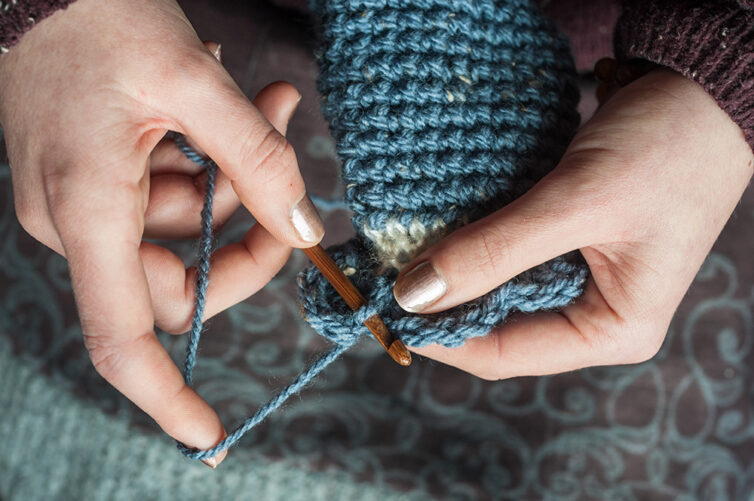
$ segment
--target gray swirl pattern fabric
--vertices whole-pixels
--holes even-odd
[[[754,489],[754,352],[754,236],[754,192],[749,190],[705,263],[675,317],[662,350],[651,362],[632,366],[592,368],[558,376],[486,382],[422,358],[407,369],[396,366],[372,340],[364,339],[311,387],[233,448],[227,461],[260,458],[309,471],[331,473],[421,499],[684,500],[749,500]],[[83,346],[65,261],[31,239],[18,224],[13,213],[9,171],[4,159],[0,174],[0,339],[19,357],[34,361],[35,370],[65,385],[68,397],[96,406],[104,414],[128,420],[132,431],[168,445],[172,443],[154,424],[105,383],[92,369]],[[196,388],[218,411],[230,428],[261,404],[327,345],[300,319],[295,300],[295,275],[307,262],[297,251],[281,273],[260,293],[209,322],[196,375]],[[286,79],[296,84],[305,96],[288,132],[311,193],[326,198],[341,196],[333,147],[319,113],[314,83],[315,69],[304,19],[249,3],[194,0],[183,5],[203,38],[221,40],[226,66],[249,95],[271,80]],[[352,232],[347,213],[329,209],[324,212],[328,244],[345,240]],[[239,239],[252,221],[242,210],[219,235],[218,245]],[[185,338],[160,335],[176,361],[182,361]],[[85,485],[70,479],[65,491],[86,500]],[[15,501],[13,486],[2,483],[10,477],[0,474],[0,497]],[[170,243],[171,247],[190,259],[194,242]],[[128,486],[129,469],[111,471],[115,483]],[[209,481],[223,482],[223,465]],[[15,451],[3,449],[4,461],[11,462]],[[68,462],[91,460],[73,455]],[[16,475],[12,482],[28,481]]]

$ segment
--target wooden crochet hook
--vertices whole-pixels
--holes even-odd
[[[322,247],[318,245],[302,249],[306,254],[345,301],[350,308],[355,311],[366,304],[366,300]],[[364,324],[387,352],[397,363],[403,366],[409,366],[412,360],[411,355],[402,341],[393,338],[381,318],[376,313],[365,320]]]

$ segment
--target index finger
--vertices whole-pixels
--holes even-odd
[[[273,126],[239,89],[225,70],[208,55],[202,55],[206,60],[202,78],[192,75],[188,78],[179,95],[171,97],[173,114],[186,135],[190,136],[218,165],[231,182],[242,203],[267,230],[282,242],[294,247],[310,247],[318,243],[324,235],[324,227],[321,218],[307,194],[293,148],[283,135]],[[295,95],[294,99],[300,99],[298,91],[288,83],[287,91]]]
[[[86,346],[96,370],[121,393],[152,417],[164,431],[184,444],[203,449],[212,447],[226,435],[218,415],[206,402],[184,383],[183,376],[155,335],[153,313],[146,277],[139,255],[143,209],[138,187],[127,183],[100,186],[95,190],[61,188],[55,199],[66,201],[51,212],[66,253]],[[65,186],[87,186],[85,182],[78,183],[69,178]],[[213,458],[218,464],[226,453]]]

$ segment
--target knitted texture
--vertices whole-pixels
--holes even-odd
[[[398,268],[452,229],[513,201],[556,164],[579,122],[575,107],[579,95],[572,78],[574,71],[568,44],[530,2],[521,0],[448,2],[436,0],[329,0],[314,4],[314,11],[321,16],[323,47],[319,56],[320,69],[319,88],[323,96],[323,112],[330,125],[343,166],[346,196],[357,232],[371,243],[384,267]]]
[[[0,455],[0,498],[4,501],[58,500],[117,501],[147,500],[218,501],[222,500],[297,501],[418,501],[427,499],[426,494],[398,492],[387,487],[358,482],[347,472],[332,469],[322,473],[304,466],[299,458],[280,458],[270,461],[252,451],[239,451],[216,472],[199,463],[193,464],[174,452],[169,442],[133,426],[127,415],[108,416],[92,403],[81,398],[77,383],[55,374],[47,375],[39,360],[15,353],[5,337],[0,336],[0,407],[3,411],[0,421],[0,439],[4,454]]]
[[[412,347],[435,343],[459,347],[469,338],[485,335],[515,310],[526,312],[562,307],[581,294],[588,270],[577,254],[560,257],[528,271],[481,298],[438,315],[408,315],[393,301],[392,286],[399,267],[450,231],[499,208],[518,197],[555,166],[578,125],[576,106],[578,97],[568,45],[534,7],[525,1],[457,0],[391,0],[369,1],[333,0],[314,7],[321,16],[323,47],[319,58],[323,111],[331,126],[343,167],[348,202],[359,237],[329,251],[369,300],[358,312],[353,313],[314,266],[299,274],[299,295],[305,319],[321,334],[336,344],[212,449],[196,450],[178,442],[179,449],[190,458],[207,459],[230,447],[347,350],[366,330],[363,321],[377,312],[392,332]],[[181,136],[174,136],[179,149],[208,171],[197,266],[196,300],[183,375],[190,385],[202,328],[212,237],[212,206],[216,165],[190,149]]]
[[[76,0],[0,0],[0,53],[5,53],[20,40],[23,35],[38,23],[58,10],[65,8]]]
[[[698,0],[632,0],[625,3],[614,33],[615,52],[618,60],[645,59],[673,69],[702,86],[741,129],[749,145],[754,150],[754,14],[753,1]]]
[[[193,370],[197,361],[197,352],[203,328],[203,319],[210,274],[210,262],[213,235],[212,230],[213,215],[212,211],[215,188],[215,180],[218,167],[214,161],[201,155],[189,146],[182,135],[170,132],[170,137],[179,149],[191,160],[206,170],[207,175],[203,208],[201,212],[201,232],[198,244],[196,265],[197,273],[194,310],[192,315],[183,374],[186,385],[191,386],[193,379]],[[357,340],[355,335],[351,339],[338,343],[335,347],[321,356],[282,390],[261,407],[226,437],[212,448],[201,450],[189,447],[181,442],[176,442],[178,448],[184,455],[193,459],[204,459],[212,457],[227,449],[239,441],[244,434],[259,424],[271,413],[283,405],[289,397],[298,393],[323,370],[349,348]]]
[[[351,278],[369,300],[369,314],[379,313],[392,333],[412,347],[435,343],[451,347],[462,345],[467,338],[485,335],[515,310],[526,312],[562,307],[581,294],[587,271],[578,255],[557,258],[521,275],[483,297],[438,315],[413,315],[401,310],[391,294],[398,269],[452,230],[504,206],[529,189],[559,161],[578,124],[573,64],[567,43],[530,2],[518,0],[495,1],[385,0],[330,0],[314,3],[313,10],[321,16],[323,47],[319,55],[322,108],[331,129],[342,164],[347,200],[358,235],[355,240],[329,250],[337,264],[353,273]],[[299,276],[300,299],[305,317],[315,330],[339,344],[366,330],[360,323],[361,315],[354,316],[316,268],[310,267]]]

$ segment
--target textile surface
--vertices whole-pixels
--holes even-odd
[[[378,314],[390,331],[410,347],[436,343],[455,348],[501,324],[512,311],[531,312],[562,307],[581,295],[589,270],[577,252],[543,263],[477,299],[436,315],[410,315],[394,300],[392,286],[399,269],[450,232],[514,201],[557,165],[578,126],[576,77],[569,44],[537,7],[527,0],[483,0],[447,2],[434,0],[383,0],[365,4],[360,0],[312,1],[320,43],[317,53],[322,110],[333,137],[357,237],[346,244],[327,249],[341,268],[353,271],[351,278],[370,303],[369,315]],[[339,344],[350,344],[365,329],[314,265],[300,275],[300,300],[305,318],[317,332]]]

